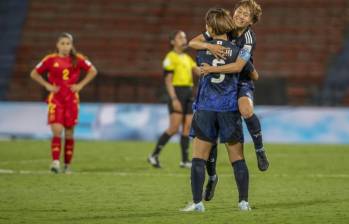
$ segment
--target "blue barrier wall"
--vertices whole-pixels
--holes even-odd
[[[341,108],[286,107],[256,107],[256,113],[261,119],[264,141],[271,143],[334,143],[349,144],[349,109]],[[76,138],[83,139],[110,140],[148,140],[153,141],[157,139],[166,128],[168,124],[168,114],[166,105],[154,104],[81,104],[79,120],[79,124],[76,128]],[[5,138],[10,138],[14,137],[25,138],[45,139],[50,137],[50,130],[46,123],[46,117],[47,109],[46,104],[40,103],[22,103],[0,102],[0,137]],[[245,141],[251,141],[245,127]]]

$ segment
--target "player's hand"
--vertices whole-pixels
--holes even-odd
[[[210,65],[206,63],[202,63],[200,67],[200,75],[206,75],[210,73],[211,73],[210,70],[212,66],[210,66]]]
[[[51,84],[47,84],[45,87],[47,91],[51,92],[56,93],[59,91],[59,87]]]
[[[221,59],[226,59],[227,54],[228,50],[229,49],[220,45],[212,44],[208,44],[207,48],[216,58]]]
[[[178,112],[182,112],[182,107],[180,101],[176,98],[174,99],[172,99],[172,104],[174,111]]]
[[[81,91],[83,87],[81,84],[74,84],[73,86],[72,84],[70,88],[72,92],[76,92],[77,93]]]

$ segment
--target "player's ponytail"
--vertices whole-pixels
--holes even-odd
[[[69,54],[69,55],[71,58],[73,67],[75,68],[77,65],[77,52],[73,44],[73,37],[70,33],[64,32],[59,35],[58,40],[60,40],[62,38],[67,38],[71,40],[72,44],[72,48]]]

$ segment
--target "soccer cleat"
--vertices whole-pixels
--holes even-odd
[[[149,155],[147,160],[153,167],[157,168],[161,168],[160,162],[159,161],[158,156]]]
[[[238,207],[240,211],[251,211],[251,207],[250,207],[248,202],[243,200],[242,201],[238,203]]]
[[[205,210],[205,208],[202,202],[198,202],[200,203],[190,203],[184,208],[179,211],[186,212],[204,212]]]
[[[50,169],[52,173],[57,173],[55,174],[59,173],[60,169],[60,164],[59,160],[53,160],[51,164]]]
[[[179,165],[181,168],[191,168],[192,167],[192,163],[190,161],[186,161],[186,162],[181,161]]]
[[[260,171],[265,171],[267,170],[269,166],[269,162],[266,155],[264,148],[260,148],[262,149],[257,149],[256,152],[258,167]]]
[[[214,196],[216,186],[218,182],[218,177],[217,174],[215,180],[211,180],[209,179],[206,185],[206,188],[203,196],[205,201],[211,201]]]
[[[69,175],[72,174],[71,168],[69,164],[65,164],[64,167],[64,172],[63,170],[64,173]]]

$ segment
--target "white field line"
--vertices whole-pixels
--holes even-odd
[[[72,175],[89,175],[124,176],[146,176],[155,177],[159,176],[172,177],[187,177],[191,174],[187,174],[171,173],[162,172],[156,173],[149,172],[145,173],[133,172],[128,172],[104,171],[106,172],[98,171],[94,172],[88,171],[74,171]],[[46,170],[23,170],[1,169],[0,167],[0,175],[3,174],[9,174],[32,175],[53,175],[50,171]],[[302,177],[315,178],[342,178],[344,179],[349,178],[349,174],[311,174],[307,175],[302,175]],[[267,174],[265,175],[269,177],[292,178],[293,176],[294,175],[281,174]],[[223,177],[230,177],[233,175],[229,174],[221,174],[218,176]],[[250,176],[254,177],[261,176],[259,175],[255,175],[253,174]]]
[[[17,164],[27,164],[36,163],[45,162],[49,162],[49,160],[47,159],[38,159],[34,160],[24,160],[12,161],[14,160],[10,161],[0,161],[0,165],[5,165],[14,163]]]

